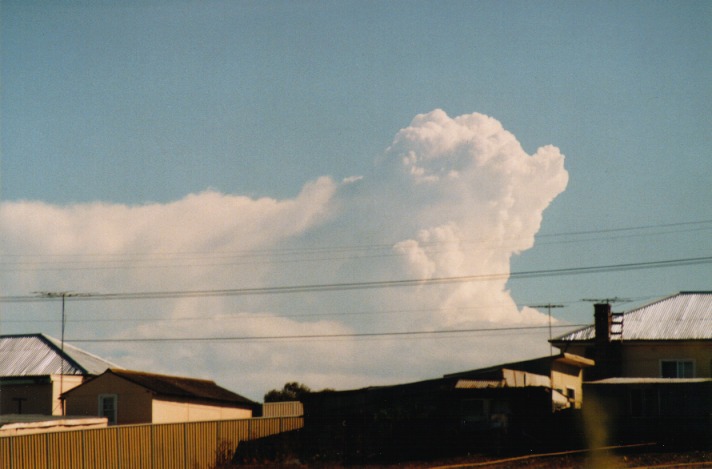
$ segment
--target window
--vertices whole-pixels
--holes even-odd
[[[114,394],[109,395],[105,394],[103,395],[99,395],[99,416],[108,418],[108,424],[112,425],[117,423],[117,396]]]
[[[661,378],[694,378],[694,362],[691,360],[661,360]]]
[[[567,387],[567,396],[569,400],[569,401],[574,402],[576,399],[576,393],[575,389],[571,387]]]

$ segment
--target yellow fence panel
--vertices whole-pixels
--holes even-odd
[[[245,441],[249,439],[250,420],[246,419],[242,420],[224,421],[218,422],[218,443],[221,445],[226,445],[234,451],[237,447],[240,441]]]
[[[0,468],[11,468],[12,456],[12,439],[4,438],[0,440]]]
[[[112,469],[116,468],[145,469],[209,469],[220,457],[228,457],[232,455],[240,442],[269,436],[303,427],[303,417],[237,419],[236,420],[167,424],[118,426],[105,428],[44,433],[28,435],[0,437],[0,469]]]
[[[27,435],[12,437],[12,468],[15,469],[31,469],[48,467],[48,441],[45,434],[35,434],[33,435]]]
[[[304,420],[303,417],[292,417],[286,418],[281,419],[281,432],[284,432],[296,430],[303,428],[304,424]]]
[[[186,462],[189,468],[208,468],[214,463],[218,446],[217,422],[197,422],[186,424]]]
[[[48,453],[51,457],[49,462],[52,469],[75,469],[79,467],[83,467],[83,441],[82,443],[83,432],[71,431],[67,432],[47,433],[48,447]]]
[[[153,451],[152,460],[152,468],[157,469],[173,469],[185,467],[185,424],[160,424],[152,426],[152,447]]]
[[[254,439],[261,438],[276,434],[280,432],[280,426],[281,418],[264,418],[262,419],[253,419],[251,422],[251,426],[250,439]]]
[[[103,429],[87,430],[83,432],[84,436],[84,463],[83,467],[86,469],[114,469],[119,458],[118,438],[119,432],[118,428],[114,427]]]
[[[152,469],[152,458],[151,447],[152,443],[151,436],[151,425],[140,425],[138,426],[127,426],[117,427],[118,439],[118,463],[116,466],[121,468],[142,469]]]

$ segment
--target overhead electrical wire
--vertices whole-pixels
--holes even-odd
[[[5,272],[130,269],[191,268],[254,264],[256,260],[269,264],[367,259],[399,256],[392,250],[395,243],[348,246],[325,246],[310,248],[263,249],[229,252],[164,252],[107,254],[93,253],[71,254],[5,254],[2,259],[16,259],[11,261],[3,260],[0,264],[0,271]],[[583,231],[543,234],[535,235],[539,240],[536,245],[546,245],[616,239],[626,237],[653,236],[712,229],[712,220],[696,221]],[[455,243],[429,242],[419,242],[420,246],[426,248],[432,253],[456,251],[489,250],[495,247],[479,246],[484,240],[466,240]],[[546,238],[576,237],[601,234],[628,233],[611,237],[547,241]],[[633,233],[638,230],[664,229],[667,231]],[[515,241],[522,238],[511,237],[500,241]],[[696,227],[672,230],[668,228]],[[456,249],[451,248],[454,244]]]
[[[599,273],[686,266],[712,263],[712,256],[690,258],[583,267],[575,267],[514,272],[432,278],[390,280],[284,286],[203,290],[103,293],[84,293],[80,296],[66,299],[74,301],[118,300],[162,299],[177,298],[212,297],[306,293],[404,287],[473,282],[478,281],[506,280]],[[27,295],[23,296],[0,296],[0,303],[38,302],[55,300],[46,296]]]
[[[124,338],[96,339],[68,339],[68,341],[76,343],[129,343],[164,342],[205,342],[234,341],[260,341],[283,340],[301,340],[363,338],[386,337],[405,337],[470,333],[519,331],[524,330],[530,331],[541,329],[549,329],[549,325],[544,326],[516,326],[510,327],[454,329],[423,331],[407,331],[360,333],[322,334],[287,335],[253,336],[205,337]],[[583,324],[570,324],[566,325],[555,325],[551,327],[572,329],[587,326]]]

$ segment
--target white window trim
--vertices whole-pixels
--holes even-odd
[[[106,399],[113,399],[114,403],[113,416],[113,424],[110,418],[108,424],[113,425],[117,424],[118,416],[118,394],[100,394],[98,397],[98,415],[106,417],[103,413],[103,401]]]
[[[692,365],[692,378],[695,378],[697,375],[696,366],[696,362],[694,359],[686,358],[665,358],[659,360],[659,376],[662,377],[663,375],[663,362],[675,362],[679,364],[681,362],[690,362]]]

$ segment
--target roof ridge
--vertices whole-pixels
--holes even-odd
[[[184,376],[172,375],[135,370],[120,368],[109,368],[108,372],[109,371],[116,374],[139,375],[150,377],[164,378],[171,379],[176,379],[188,381],[198,381],[206,383],[216,384],[214,380],[203,378],[196,378]]]
[[[626,333],[625,341],[638,340],[702,340],[707,341],[712,340],[712,330],[705,326],[712,317],[712,292],[702,292],[683,291],[662,297],[638,306],[623,313]],[[558,344],[572,342],[589,342],[595,340],[595,323],[567,333],[550,340],[550,342]],[[620,336],[614,340],[623,340]]]
[[[111,365],[106,369],[111,368],[124,369],[120,366],[104,358],[80,348],[73,345],[65,340],[64,344],[65,350],[65,354],[67,354],[66,349],[67,347],[71,349],[76,352],[90,356],[90,357],[101,361]],[[44,333],[39,333],[39,335],[55,343],[55,346],[57,343],[61,344],[61,340],[55,338]]]
[[[44,342],[58,354],[63,361],[69,362],[70,366],[71,366],[77,369],[83,374],[90,374],[88,370],[64,350],[64,346],[66,346],[66,342],[60,342],[60,345],[57,344],[57,340],[43,333],[38,333],[38,338]],[[60,373],[64,374],[64,368],[62,365],[60,368]]]

